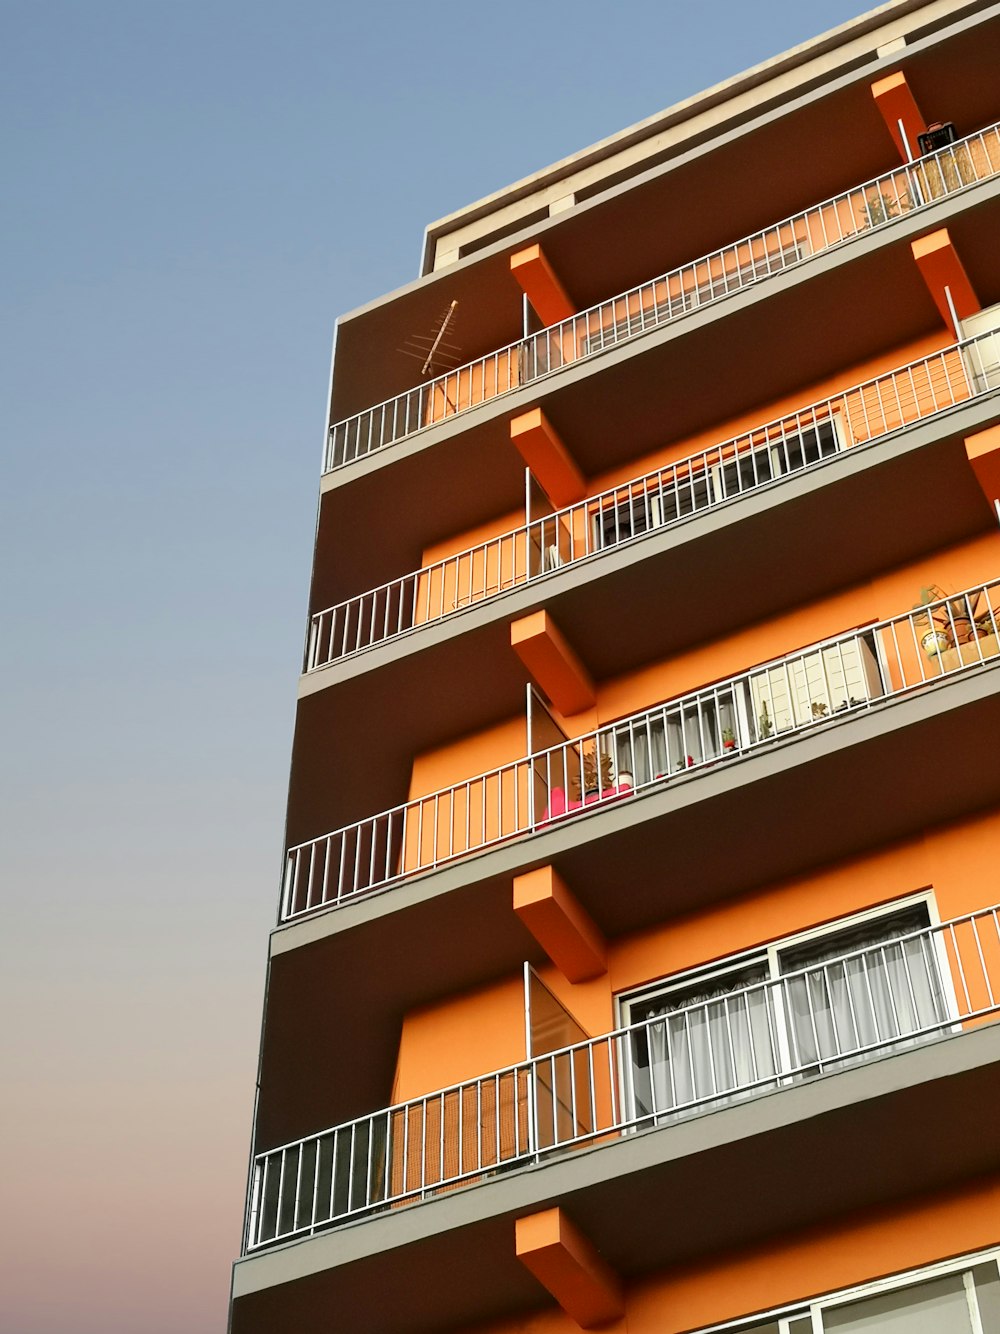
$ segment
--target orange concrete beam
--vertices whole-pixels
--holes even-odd
[[[624,1301],[620,1281],[590,1243],[574,1226],[559,1207],[517,1219],[515,1227],[516,1256],[551,1294],[567,1314],[583,1329],[593,1329],[618,1319],[624,1314]]]
[[[993,426],[965,438],[965,449],[972,469],[990,504],[994,505],[1000,498],[1000,426]]]
[[[585,490],[585,482],[582,474],[563,443],[539,407],[512,419],[509,424],[510,439],[556,508],[561,508],[581,498]]]
[[[919,156],[918,136],[926,131],[927,127],[903,73],[897,72],[872,84],[871,91],[877,107],[883,117],[903,161]],[[911,151],[906,152],[906,145],[900,132],[900,121]]]
[[[948,294],[958,319],[963,320],[982,308],[946,228],[941,229],[911,242],[911,250],[925,283],[947,326],[951,328],[953,323]],[[960,336],[960,331],[955,329],[956,338]]]
[[[570,983],[578,983],[607,972],[606,946],[602,933],[551,865],[545,866],[515,877],[513,883],[513,910]]]
[[[577,311],[539,245],[535,244],[513,254],[510,259],[511,272],[526,295],[532,307],[545,326],[555,324],[572,316]]]
[[[588,672],[547,613],[539,611],[513,622],[510,628],[511,644],[532,677],[558,711],[564,715],[571,715],[593,706],[595,699],[594,686]]]

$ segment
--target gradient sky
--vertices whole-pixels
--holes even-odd
[[[331,335],[336,315],[414,278],[427,222],[864,11],[860,0],[618,0],[540,0],[531,6],[230,0],[0,0],[3,125],[3,613],[3,780],[0,1147],[0,1326],[6,1334],[215,1334],[224,1331],[231,1262],[239,1247],[267,937],[274,920],[293,701],[303,635]]]

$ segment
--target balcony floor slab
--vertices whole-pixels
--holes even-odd
[[[508,645],[510,621],[545,607],[597,681],[610,679],[875,577],[880,573],[996,528],[996,519],[967,462],[963,438],[1000,419],[1000,394],[992,394],[860,448],[849,449],[814,467],[613,549],[601,552],[302,677],[289,802],[289,832],[293,842],[403,800],[413,756],[450,738],[468,736],[523,712],[527,675]],[[378,762],[331,772],[328,755],[334,738],[339,754],[378,757]],[[774,564],[783,552],[795,552],[774,578]],[[669,615],[650,614],[664,603],[664,589],[669,589]],[[905,522],[887,521],[889,515],[905,515]]]
[[[245,1257],[234,1267],[234,1334],[271,1334],[275,1311],[301,1334],[325,1331],[334,1309],[342,1327],[378,1334],[424,1334],[522,1314],[545,1306],[547,1298],[515,1259],[513,1239],[516,1217],[559,1204],[627,1281],[666,1268],[905,1199],[925,1195],[1000,1169],[1000,1142],[995,1134],[995,1107],[1000,1088],[1000,1026],[994,1022],[698,1116],[575,1152],[416,1205]],[[418,1289],[424,1296],[417,1312],[408,1296]]]
[[[1000,206],[1000,176],[966,188],[708,305],[694,309],[676,320],[440,422],[322,477],[315,597],[327,606],[416,564],[424,547],[486,523],[523,505],[523,463],[509,439],[508,419],[540,405],[586,476],[600,475],[678,440],[686,439],[767,405],[831,375],[830,347],[844,366],[858,365],[941,328],[940,318],[912,260],[910,241],[938,228],[948,227],[982,301],[988,303],[1000,296],[1000,258],[993,243]],[[872,292],[892,293],[892,300],[873,300]]]
[[[825,865],[1000,802],[1000,773],[994,740],[1000,733],[1000,663],[993,663],[774,743],[760,752],[673,779],[661,789],[608,806],[307,918],[285,925],[272,933],[257,1126],[259,1151],[365,1113],[389,1100],[402,1013],[425,1003],[516,973],[523,961],[544,962],[538,946],[512,910],[512,876],[537,866],[553,864],[607,938],[624,935],[807,869]],[[319,1066],[309,1053],[324,1052]]]

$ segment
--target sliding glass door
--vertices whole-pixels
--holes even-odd
[[[631,1027],[629,1092],[636,1120],[654,1120],[688,1107],[726,1103],[774,1083],[837,1068],[866,1054],[911,1044],[923,1035],[940,1032],[954,1011],[945,959],[929,930],[928,904],[922,900],[905,908],[774,945],[727,967],[723,964],[623,1003],[623,1021]]]

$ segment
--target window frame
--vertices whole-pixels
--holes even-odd
[[[835,409],[796,430],[776,432],[769,437],[763,428],[761,442],[723,454],[717,462],[692,466],[690,460],[681,460],[674,466],[675,476],[672,486],[666,487],[659,484],[664,468],[650,478],[624,484],[620,489],[627,494],[615,504],[593,506],[590,516],[592,550],[608,550],[670,524],[759,490],[827,459],[836,458],[849,447],[843,412]],[[829,426],[833,442],[824,439],[816,459],[786,469],[790,442],[801,442],[802,458],[806,458],[808,437]],[[758,458],[766,458],[769,475],[746,486],[727,491],[726,471],[750,468],[756,477]],[[664,502],[675,494],[678,499],[674,513],[665,518]],[[635,518],[644,515],[644,526],[636,529]]]
[[[619,1030],[632,1029],[650,1015],[639,1017],[637,1012],[674,993],[714,982],[759,966],[765,969],[764,984],[776,983],[783,976],[780,967],[782,953],[886,919],[921,908],[927,915],[927,931],[942,924],[932,885],[904,896],[749,948],[621,992],[615,996],[615,1021]],[[774,1039],[778,1057],[774,1087],[784,1087],[808,1077],[808,1069],[793,1068],[791,1057],[792,1019],[786,1011],[781,987],[773,987]],[[944,1035],[957,1020],[958,1006],[950,965],[942,938],[932,937],[933,959],[940,982],[945,1013],[940,1031]],[[619,1094],[632,1122],[636,1112],[636,1065],[630,1041],[619,1074]],[[879,1046],[874,1057],[851,1055],[817,1060],[816,1069],[836,1071],[844,1062],[851,1063],[891,1053],[913,1038],[902,1036]],[[738,1088],[706,1102],[705,1107],[716,1107],[728,1098],[740,1095]],[[656,1115],[653,1124],[660,1124],[674,1113],[668,1109]]]
[[[828,1334],[822,1323],[823,1312],[838,1309],[855,1302],[919,1286],[958,1273],[963,1275],[966,1294],[975,1293],[973,1272],[982,1266],[994,1264],[1000,1282],[1000,1247],[990,1247],[893,1274],[752,1314],[698,1328],[691,1334],[756,1334],[765,1323],[777,1323],[780,1334],[786,1334],[796,1321],[811,1320],[813,1334]],[[993,1334],[984,1330],[979,1319],[977,1299],[975,1318],[970,1305],[970,1321],[975,1334]]]

